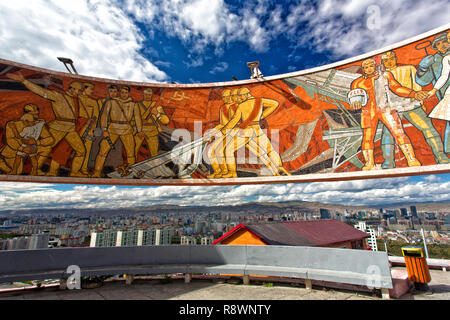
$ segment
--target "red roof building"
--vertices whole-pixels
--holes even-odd
[[[340,221],[332,219],[325,220],[287,221],[260,223],[241,223],[212,243],[214,244],[227,245],[273,245],[327,247],[357,249],[366,249],[365,239],[370,237],[370,235]]]

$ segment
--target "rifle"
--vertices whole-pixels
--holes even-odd
[[[98,128],[94,129],[94,139],[103,136],[103,131],[100,127],[96,127]],[[112,142],[109,136],[107,137],[105,137],[105,138],[110,146],[112,150],[115,150],[114,144]]]
[[[94,120],[92,121],[91,121],[86,129],[83,134],[81,138],[83,139],[87,139],[92,141],[96,138],[93,136],[89,135],[89,132],[92,128],[92,124],[94,121],[95,123],[97,119],[96,116],[92,116],[94,117],[90,120]]]

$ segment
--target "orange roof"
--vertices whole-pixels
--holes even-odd
[[[263,223],[248,223],[240,224],[212,243],[219,244],[239,230],[245,229],[252,233],[262,241],[270,245],[283,245],[306,246],[323,246],[341,242],[349,241],[360,240],[370,237],[367,233],[363,232],[340,221],[332,219],[324,220],[292,221],[287,221]]]

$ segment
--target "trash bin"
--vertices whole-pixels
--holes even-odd
[[[424,256],[423,248],[419,247],[415,247],[409,246],[407,247],[402,247],[402,252],[404,257],[408,275],[408,278],[412,281],[416,283],[420,283],[425,284],[431,281],[431,277],[426,259]]]

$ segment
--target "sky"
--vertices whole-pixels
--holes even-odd
[[[236,1],[212,0],[103,0],[74,0],[68,1],[46,0],[0,1],[0,58],[63,72],[65,68],[55,57],[71,57],[79,74],[104,78],[156,83],[205,83],[248,79],[251,73],[245,62],[257,60],[265,77],[321,66],[375,50],[421,34],[449,23],[450,4],[447,0],[425,1],[397,0],[386,1],[357,0],[284,1],[258,0]],[[256,201],[286,201],[297,200],[360,205],[377,205],[400,202],[450,201],[450,174],[333,182],[266,185],[183,187],[132,187],[0,182],[0,208],[6,210],[37,208],[72,208],[145,206],[154,204],[203,205],[225,205]]]

